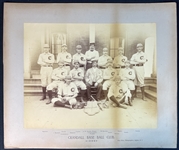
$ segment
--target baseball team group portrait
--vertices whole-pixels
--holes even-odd
[[[24,128],[30,128],[53,129],[105,129],[136,128],[157,128],[157,79],[156,58],[157,52],[156,47],[156,25],[152,23],[125,24],[121,23],[115,24],[93,24],[95,23],[84,24],[42,23],[25,23],[24,26]]]

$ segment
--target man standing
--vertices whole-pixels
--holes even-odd
[[[68,73],[68,72],[64,67],[62,62],[60,61],[58,64],[59,67],[53,70],[51,78],[52,78],[53,82],[48,85],[47,88],[47,92],[49,97],[49,101],[45,104],[49,104],[51,103],[52,95],[52,90],[54,89],[58,89],[58,87],[63,86],[64,80]]]
[[[67,52],[67,46],[68,45],[64,44],[62,46],[62,50],[59,54],[58,52],[57,61],[58,64],[60,62],[58,61],[62,61],[64,65],[64,66],[67,70],[69,73],[70,69],[70,66],[72,58],[71,59],[71,54]]]
[[[145,75],[144,69],[144,65],[147,61],[147,59],[146,54],[142,51],[143,49],[143,44],[139,43],[138,43],[136,47],[137,49],[137,53],[133,54],[131,60],[131,64],[133,64],[133,68],[135,71],[136,77],[134,81],[135,87],[136,85],[135,89],[135,93],[134,91],[135,97],[136,95],[137,86],[140,86],[142,93],[142,99],[145,100],[144,89],[145,84],[144,83],[144,73]]]
[[[82,52],[81,54],[82,48],[82,46],[81,45],[77,45],[76,48],[77,53],[73,55],[73,60],[72,64],[74,65],[74,62],[77,61],[79,62],[79,66],[82,70],[83,68],[83,71],[85,71],[86,65],[86,57]]]
[[[108,54],[108,49],[107,48],[103,48],[103,55],[99,57],[98,63],[98,67],[103,71],[104,69],[108,67],[108,62],[111,61],[112,61],[112,59]]]
[[[43,100],[46,99],[46,86],[51,83],[51,75],[53,68],[52,68],[54,61],[54,55],[49,52],[50,49],[48,44],[44,44],[44,51],[41,55],[40,53],[37,63],[41,66],[40,75],[41,73],[41,83],[43,95],[41,99],[39,100]]]
[[[102,84],[101,84],[103,80],[102,73],[102,72],[97,66],[97,60],[93,60],[92,63],[92,68],[88,69],[86,73],[85,78],[87,89],[87,97],[89,101],[91,98],[91,86],[97,87],[97,91],[96,98],[98,101],[100,98],[102,86]]]
[[[77,87],[81,89],[80,94],[81,92],[81,99],[82,103],[84,101],[83,99],[84,95],[86,92],[86,86],[83,81],[84,77],[84,70],[78,67],[80,66],[80,65],[78,61],[74,61],[74,68],[70,71],[69,75],[71,76],[73,81]]]
[[[127,108],[119,103],[121,103],[125,102],[132,106],[130,99],[131,97],[130,91],[129,91],[127,86],[126,84],[121,82],[121,79],[118,75],[115,79],[115,82],[110,86],[108,94],[108,98],[118,107],[120,107],[125,109]]]
[[[65,81],[65,83],[61,86],[58,88],[58,98],[54,98],[52,99],[52,103],[53,103],[55,107],[66,107],[72,109],[72,108],[77,102],[76,98],[78,93],[78,90],[76,86],[73,82],[71,82],[72,80],[70,76],[66,76]]]
[[[128,87],[128,88],[131,92],[132,96],[132,101],[133,99],[133,95],[135,88],[134,81],[135,77],[135,73],[133,69],[130,68],[130,61],[126,61],[125,64],[125,69],[122,70],[121,75],[122,82],[126,83]]]
[[[119,48],[118,50],[118,54],[114,59],[113,63],[114,65],[114,69],[115,67],[120,75],[120,71],[124,68],[125,68],[125,62],[127,59],[127,57],[123,55],[124,51],[123,53],[123,48]]]
[[[94,43],[92,43],[90,45],[90,49],[88,51],[87,50],[85,54],[87,62],[86,68],[87,70],[92,67],[92,61],[94,60],[98,60],[99,56],[99,52],[95,50],[95,46]]]

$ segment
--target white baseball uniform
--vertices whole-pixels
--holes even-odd
[[[72,81],[69,85],[65,83],[61,86],[58,88],[58,98],[53,98],[52,101],[53,105],[56,101],[60,101],[64,103],[67,101],[71,104],[69,105],[73,105],[77,103],[77,102],[76,98],[72,97],[77,94],[78,94],[78,90],[76,85],[75,85]],[[63,99],[64,97],[66,100],[65,102]]]
[[[105,90],[106,90],[113,84],[114,80],[115,76],[116,78],[117,72],[114,68],[110,67],[109,67],[105,69],[104,68],[103,75],[103,79],[104,81],[102,89]]]
[[[79,68],[78,69],[74,68],[70,71],[69,75],[73,78],[71,79],[75,80],[73,81],[76,85],[78,87],[82,90],[86,90],[86,86],[83,81],[84,77],[84,73],[83,69]]]
[[[121,73],[121,78],[122,82],[125,82],[130,90],[135,90],[134,80],[135,78],[135,71],[132,69],[130,68],[126,68],[122,70]]]
[[[41,74],[41,81],[42,87],[46,87],[47,85],[51,83],[51,74],[53,69],[52,67],[55,60],[54,59],[54,55],[48,52],[49,53],[45,53],[45,52],[41,54],[40,54],[37,62],[40,66],[41,64],[40,76]]]
[[[64,65],[64,66],[68,71],[69,73],[70,69],[70,65],[72,60],[72,57],[70,53],[66,52],[60,52],[59,54],[58,52],[57,60],[57,64],[60,60]]]
[[[53,90],[54,88],[58,88],[58,87],[63,85],[65,77],[68,75],[68,71],[63,67],[61,68],[57,68],[53,70],[51,78],[52,78],[53,82],[51,83],[47,86],[47,90]]]
[[[135,71],[136,77],[134,81],[134,83],[136,86],[140,86],[141,87],[145,86],[144,81],[144,73],[145,75],[144,68],[144,64],[147,60],[147,58],[144,52],[141,51],[140,53],[138,52],[132,55],[131,62],[132,65],[133,63],[133,68]]]

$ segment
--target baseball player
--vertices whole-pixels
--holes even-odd
[[[123,55],[124,51],[122,50],[124,49],[119,47],[118,51],[118,55],[114,58],[113,65],[114,63],[114,69],[115,67],[118,71],[119,73],[120,71],[121,70],[124,68],[125,68],[125,62],[127,59],[127,57]]]
[[[66,75],[65,82],[62,86],[61,85],[58,89],[58,98],[54,98],[52,99],[52,103],[53,103],[55,107],[65,107],[73,109],[72,108],[75,104],[76,106],[77,101],[76,98],[78,94],[78,90],[76,85],[72,82],[71,82],[72,80],[70,76],[68,75],[67,77]]]
[[[104,69],[108,67],[108,61],[112,61],[112,59],[108,54],[108,49],[107,48],[103,48],[103,55],[99,57],[98,63],[98,67],[102,70],[102,73]]]
[[[135,87],[136,85],[134,93],[135,97],[136,95],[137,86],[140,86],[142,94],[142,99],[145,100],[144,89],[145,84],[144,83],[144,73],[145,75],[144,69],[144,65],[147,61],[147,59],[146,54],[142,51],[143,49],[143,44],[139,43],[138,43],[136,47],[137,49],[137,53],[133,54],[131,58],[131,63],[133,66],[134,72],[135,70],[136,77],[134,81]]]
[[[70,71],[69,75],[71,76],[73,81],[77,87],[81,89],[80,94],[81,92],[81,99],[82,103],[84,101],[83,99],[84,95],[86,92],[86,86],[83,81],[84,77],[84,70],[79,67],[80,65],[78,61],[74,61],[74,68]]]
[[[91,86],[97,87],[97,92],[96,99],[99,100],[100,98],[101,91],[102,87],[102,84],[101,84],[103,80],[102,73],[102,72],[97,66],[97,60],[93,60],[92,63],[92,68],[88,69],[86,73],[85,78],[87,89],[87,97],[90,101],[91,97]]]
[[[49,97],[49,101],[45,104],[49,104],[51,103],[52,95],[52,90],[54,89],[58,89],[58,87],[63,85],[65,77],[67,76],[68,72],[64,66],[63,67],[63,62],[60,61],[58,64],[58,68],[57,68],[53,70],[51,78],[52,78],[53,82],[48,85],[47,88],[47,92]]]
[[[125,64],[125,70],[124,68],[121,72],[121,78],[122,82],[125,82],[127,84],[128,88],[131,92],[132,96],[132,101],[133,99],[133,95],[135,88],[134,81],[135,77],[135,73],[134,70],[130,68],[130,61],[126,61]]]
[[[90,49],[88,51],[87,50],[85,54],[87,62],[86,69],[88,69],[92,67],[92,61],[94,60],[98,60],[99,56],[99,52],[95,50],[95,46],[94,43],[92,43],[90,45]]]
[[[125,102],[132,106],[130,99],[131,96],[130,91],[127,86],[124,82],[121,82],[121,78],[118,76],[117,75],[114,81],[116,81],[110,86],[108,94],[108,98],[112,101],[118,106],[116,107],[120,107],[126,109],[126,107],[120,104],[124,102]]]
[[[62,52],[58,53],[57,59],[57,63],[59,63],[59,61],[62,61],[64,63],[64,67],[68,70],[69,73],[70,69],[70,66],[72,58],[70,53],[67,52],[67,46],[68,45],[64,44],[62,46]]]
[[[107,64],[108,67],[105,69],[104,68],[103,75],[103,82],[104,80],[102,88],[104,95],[105,98],[107,98],[107,94],[108,92],[107,91],[114,81],[115,78],[117,74],[117,71],[113,68],[113,64],[112,60],[109,60]]]
[[[73,55],[73,60],[72,64],[74,65],[74,62],[77,61],[79,62],[79,67],[85,71],[86,65],[86,57],[82,52],[81,54],[82,48],[82,46],[81,45],[77,45],[76,48],[77,53]]]
[[[54,55],[49,52],[50,49],[48,44],[44,44],[44,52],[41,54],[40,54],[37,62],[41,67],[40,73],[41,77],[41,83],[43,95],[41,99],[39,100],[43,100],[46,99],[46,86],[51,83],[51,75],[53,68],[52,68],[54,61]]]

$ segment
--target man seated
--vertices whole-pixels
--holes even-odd
[[[120,107],[126,109],[126,107],[121,104],[124,103],[130,103],[128,104],[132,106],[131,101],[131,95],[129,90],[128,89],[127,85],[123,82],[122,84],[121,79],[119,76],[117,76],[114,81],[116,81],[110,86],[108,94],[109,101],[110,100],[118,107]]]
[[[64,82],[64,80],[68,73],[67,69],[62,65],[64,65],[63,62],[60,61],[58,64],[58,68],[54,69],[52,73],[51,77],[53,81],[53,82],[48,85],[47,87],[47,91],[49,98],[48,102],[45,104],[49,104],[51,103],[52,95],[52,91],[53,89],[57,89],[59,87],[57,86],[62,86]]]
[[[124,68],[121,72],[121,78],[122,82],[125,82],[127,84],[128,88],[131,92],[132,96],[132,101],[133,99],[133,95],[135,88],[134,81],[135,77],[135,73],[134,70],[130,68],[130,61],[126,61],[125,64],[125,70]]]
[[[73,106],[76,105],[77,101],[76,98],[78,94],[78,90],[77,87],[72,81],[71,77],[68,75],[67,77],[66,75],[65,81],[66,82],[62,85],[58,87],[58,98],[54,98],[52,99],[52,103],[53,103],[55,107],[64,107],[72,109]]]
[[[80,65],[78,61],[74,61],[74,68],[70,71],[69,75],[71,76],[73,81],[77,87],[81,89],[80,94],[81,92],[81,102],[85,101],[83,99],[83,98],[86,91],[86,86],[83,81],[84,77],[84,70],[79,67]]]
[[[102,73],[102,72],[97,66],[97,60],[93,60],[92,63],[92,68],[88,69],[86,73],[85,78],[87,89],[87,97],[89,101],[91,98],[91,88],[92,86],[97,87],[96,101],[97,100],[101,99],[100,98],[102,86],[102,84],[101,84],[103,80]]]
[[[107,67],[108,68],[104,69],[103,74],[103,80],[104,82],[102,88],[104,95],[105,98],[107,98],[107,94],[108,92],[107,91],[114,81],[115,78],[117,74],[117,72],[113,67],[113,63],[111,59],[109,62],[108,60]]]

